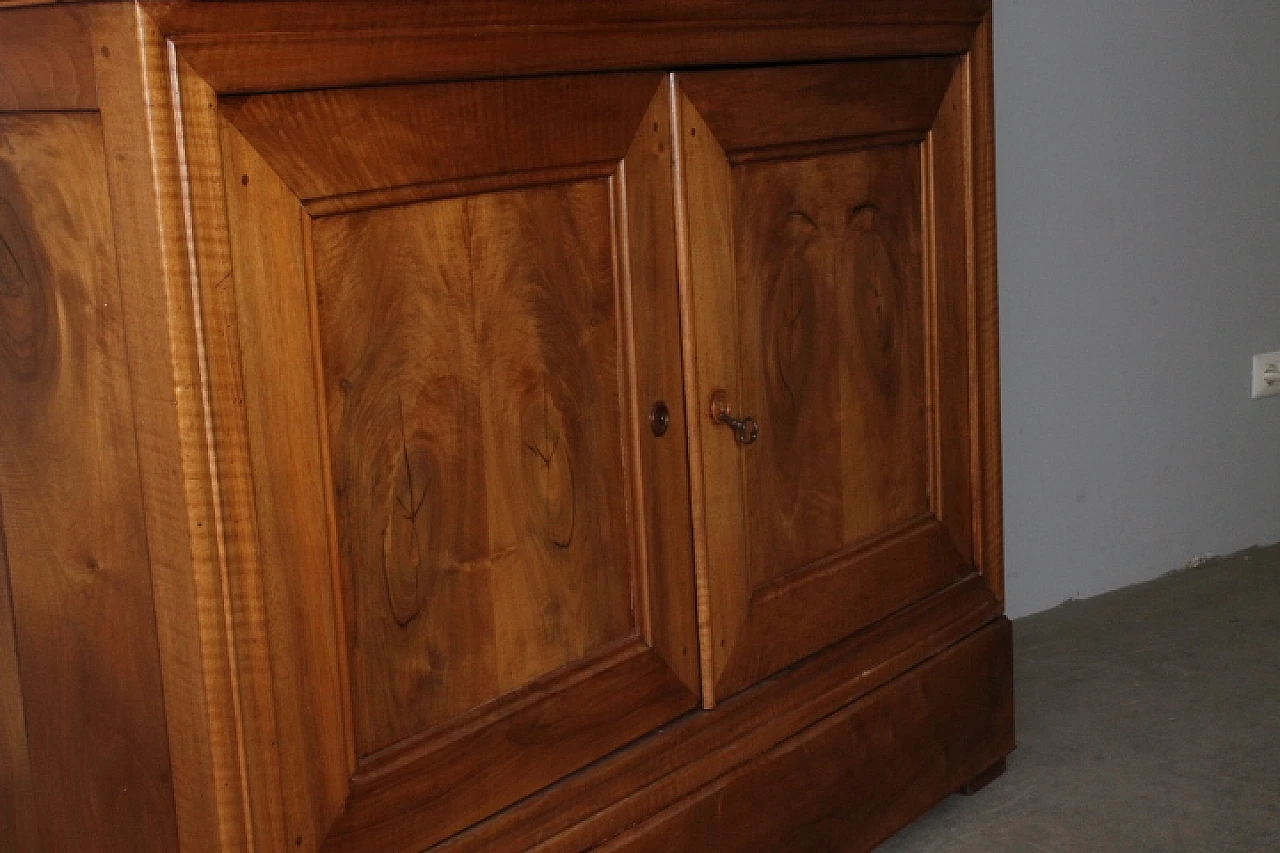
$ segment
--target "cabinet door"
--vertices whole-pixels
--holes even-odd
[[[289,844],[331,850],[417,851],[495,812],[697,705],[698,677],[670,144],[670,94],[660,75],[623,75],[407,86],[221,98],[217,106],[245,419],[252,474],[278,773],[287,780],[282,833]],[[662,400],[675,418],[669,433],[659,437],[649,424],[650,406]],[[224,285],[214,258],[205,272],[216,292]]]
[[[959,56],[691,73],[678,77],[679,169],[687,230],[684,297],[690,321],[686,344],[690,357],[689,419],[698,512],[698,563],[706,582],[701,606],[706,702],[728,695],[975,572],[975,379],[973,235],[968,62]]]

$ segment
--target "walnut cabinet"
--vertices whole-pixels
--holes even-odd
[[[948,794],[989,780],[1013,746],[1009,630],[1002,604],[989,3],[962,1],[434,2],[193,2],[0,7],[0,619],[0,847],[27,851],[865,851]]]

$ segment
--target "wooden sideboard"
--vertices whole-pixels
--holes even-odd
[[[1013,747],[1010,630],[1003,611],[989,0],[436,0],[425,2],[0,3],[0,848],[16,851],[474,853],[485,851],[866,851],[948,794],[988,781]]]

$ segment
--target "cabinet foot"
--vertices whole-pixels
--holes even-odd
[[[993,764],[971,777],[958,789],[957,793],[967,796],[974,795],[1004,773],[1007,768],[1006,759],[1002,758]]]

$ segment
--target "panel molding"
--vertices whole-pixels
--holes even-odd
[[[697,505],[704,511],[695,523],[704,672],[714,673],[713,687],[704,686],[704,708],[850,633],[975,570],[972,538],[983,529],[968,500],[980,471],[970,449],[976,439],[968,402],[981,381],[970,359],[975,286],[969,274],[972,204],[962,166],[971,150],[963,122],[968,115],[969,59],[937,58],[687,73],[677,78],[681,102],[678,157],[686,241],[681,250],[685,293],[689,436]],[[751,529],[746,492],[749,448],[740,448],[717,433],[702,410],[714,390],[724,389],[731,403],[759,407],[736,359],[739,336],[759,337],[740,312],[734,191],[739,189],[736,169],[919,144],[918,208],[922,282],[912,290],[921,295],[922,329],[921,353],[926,459],[923,515],[757,585],[741,547]],[[755,101],[737,94],[764,88],[768,74],[773,108],[757,112]],[[828,114],[814,106],[848,101],[850,110]],[[856,602],[823,614],[817,602]],[[874,577],[877,602],[862,600]],[[899,81],[913,96],[896,98]],[[799,610],[791,595],[814,606]]]
[[[930,513],[877,537],[822,559],[797,572],[752,590],[748,617],[717,686],[724,696],[742,690],[794,661],[814,653],[862,627],[874,623],[971,573],[968,562],[955,548],[942,524]],[[847,602],[846,606],[818,612],[808,605],[814,600]],[[871,587],[874,578],[877,594],[874,599],[859,596],[858,592]],[[775,640],[785,630],[786,643]]]
[[[408,85],[220,98],[220,111],[295,194],[304,201],[428,183],[444,183],[553,169],[595,168],[595,164],[616,163],[625,156],[662,77],[652,73],[564,75],[543,78]],[[319,127],[333,128],[331,133],[317,133]]]
[[[235,15],[226,15],[219,4],[148,2],[145,9],[195,69],[221,93],[250,93],[485,77],[503,77],[569,72],[683,68],[710,65],[810,62],[856,58],[965,53],[988,5],[980,0],[918,0],[906,5],[885,0],[806,0],[790,3],[773,0],[742,5],[718,0],[601,3],[545,2],[532,6],[518,2],[470,3],[451,1],[424,5],[372,2],[291,4],[284,9],[267,2],[236,3]]]
[[[816,146],[823,154],[844,149],[850,142],[865,138],[873,146],[879,138],[923,137],[931,128],[960,60],[951,56],[904,59],[885,59],[798,66],[747,68],[680,74],[680,88],[729,158],[798,146]],[[735,95],[748,89],[758,95],[747,100]]]
[[[424,182],[311,199],[302,201],[303,208],[312,219],[351,213],[376,210],[479,194],[537,188],[594,179],[608,179],[618,173],[619,160],[610,160],[577,165],[526,170],[510,173],[469,177],[456,180]]]

